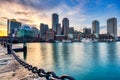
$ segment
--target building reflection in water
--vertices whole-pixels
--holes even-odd
[[[27,58],[27,62],[31,64],[40,68],[42,68],[48,71],[53,71],[59,75],[66,74],[70,75],[75,76],[76,80],[80,80],[78,79],[85,80],[99,80],[99,78],[102,80],[113,80],[117,78],[119,78],[120,70],[120,51],[119,53],[120,47],[119,48],[120,43],[119,42],[117,43],[106,43],[102,42],[104,43],[28,43],[27,45],[28,49]]]

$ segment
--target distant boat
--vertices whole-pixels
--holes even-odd
[[[97,42],[97,40],[95,39],[91,40],[93,39],[84,38],[80,41],[83,42]]]
[[[62,42],[67,43],[71,43],[73,41],[69,40],[62,40]]]
[[[55,41],[55,43],[59,43],[61,41]]]

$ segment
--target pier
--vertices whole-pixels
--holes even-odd
[[[33,66],[28,63],[26,63],[26,61],[22,59],[18,56],[17,57],[16,52],[22,52],[20,51],[24,52],[24,59],[26,59],[25,57],[27,53],[27,48],[26,43],[22,44],[24,45],[23,48],[13,49],[12,48],[12,44],[10,43],[2,42],[5,43],[2,47],[1,45],[1,49],[4,45],[5,50],[6,48],[5,52],[3,52],[2,56],[6,56],[11,59],[4,59],[6,58],[1,59],[1,60],[3,64],[0,65],[5,65],[10,67],[5,68],[7,67],[2,67],[0,70],[0,72],[1,79],[4,78],[7,80],[6,77],[7,79],[7,77],[6,76],[2,76],[1,74],[6,73],[5,75],[7,75],[7,74],[11,77],[13,77],[17,75],[17,73],[14,73],[17,71],[18,73],[21,72],[21,73],[20,74],[18,75],[23,75],[22,73],[24,73],[23,71],[25,70],[26,77],[27,76],[30,74],[31,74],[30,77],[33,76],[31,77],[33,78],[28,79],[26,78],[30,78],[29,77],[25,78],[25,74],[22,80],[26,79],[28,80],[32,79],[30,80],[32,80],[36,78],[38,80],[76,80],[72,77],[67,75],[63,75],[59,77],[60,76],[57,76],[54,72],[50,71],[47,72],[43,69],[38,69],[38,68]],[[21,69],[23,70],[21,71],[19,71],[19,69],[22,70]],[[10,79],[10,80],[14,80],[15,79]],[[11,72],[11,76],[10,74],[9,72]],[[4,69],[5,71],[2,70]],[[6,65],[5,63],[6,61]],[[10,78],[8,77],[8,79]],[[16,78],[15,80],[17,80]],[[12,62],[9,62],[10,61]]]
[[[7,48],[3,47],[5,46],[0,45],[0,80],[35,80],[33,79],[38,80],[45,80],[38,77],[38,76],[29,71],[25,69],[24,68],[24,67],[19,64],[12,55],[8,55],[7,52]]]

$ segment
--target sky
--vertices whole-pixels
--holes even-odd
[[[0,36],[6,34],[6,20],[9,19],[16,19],[16,20],[28,25],[37,27],[39,30],[39,27],[40,23],[44,23],[49,25],[50,29],[52,24],[51,14],[56,13],[59,15],[59,22],[61,23],[63,18],[65,17],[69,18],[70,22],[70,27],[74,27],[77,30],[81,30],[84,28],[92,28],[92,21],[94,20],[98,20],[100,23],[100,32],[102,33],[106,33],[107,25],[106,21],[107,19],[112,17],[116,17],[118,22],[118,35],[120,35],[120,0],[0,0]]]

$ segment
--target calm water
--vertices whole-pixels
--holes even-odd
[[[31,43],[27,44],[28,47],[27,62],[31,64],[40,68],[43,68],[48,71],[53,71],[58,75],[67,74],[72,76],[77,80],[120,80],[120,46],[120,42],[116,42],[118,43]]]

